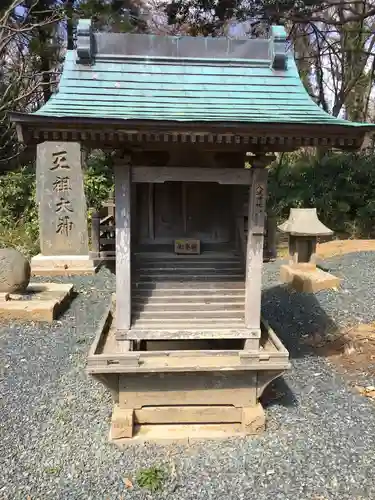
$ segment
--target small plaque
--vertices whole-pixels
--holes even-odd
[[[200,240],[190,239],[178,239],[180,240],[175,240],[175,253],[178,254],[200,254]]]

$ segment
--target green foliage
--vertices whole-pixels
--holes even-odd
[[[35,172],[33,166],[29,165],[16,171],[12,171],[6,174],[0,176],[0,247],[12,246],[29,256],[38,252],[39,248],[38,241],[38,220],[35,196]]]
[[[290,207],[316,207],[322,221],[337,232],[347,234],[351,236],[375,236],[375,187],[374,154],[369,151],[356,153],[328,153],[322,158],[310,153],[302,152],[284,155],[270,168],[269,187],[269,208],[270,212],[283,218],[287,217]]]
[[[110,154],[105,154],[99,150],[95,150],[88,156],[84,173],[84,181],[87,206],[91,209],[99,210],[102,205],[109,197],[113,196],[114,180],[112,159]]]
[[[28,229],[28,233],[30,237],[35,237],[38,233],[38,221],[35,194],[35,168],[31,165],[27,165],[19,169],[0,176],[0,226],[5,227],[14,227],[14,225],[27,225]]]
[[[152,467],[139,471],[136,478],[137,482],[140,487],[147,489],[154,492],[161,490],[164,482],[165,482],[167,476],[166,472],[163,468],[156,466],[152,466]]]

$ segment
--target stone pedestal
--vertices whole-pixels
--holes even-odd
[[[40,237],[41,254],[31,260],[32,275],[82,274],[91,274],[95,272],[95,264],[89,257],[86,204],[81,163],[81,150],[80,143],[46,142],[38,145],[36,174],[37,182],[37,199],[39,211]]]

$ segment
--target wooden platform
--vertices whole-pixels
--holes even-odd
[[[116,340],[112,310],[108,309],[99,328],[88,357],[87,371],[106,386],[112,395],[114,404],[110,437],[118,445],[137,443],[145,440],[168,442],[177,440],[189,443],[197,439],[220,439],[257,433],[264,429],[265,421],[263,410],[258,401],[266,386],[290,367],[288,353],[273,331],[263,321],[261,342],[256,350],[244,350],[244,341],[231,339],[210,341],[206,339],[160,340],[143,341],[140,348],[122,351],[123,341]]]
[[[240,258],[233,253],[220,253],[209,252],[196,256],[176,256],[172,254],[143,254],[136,257],[133,274],[134,278],[132,292],[132,327],[126,338],[134,340],[146,339],[217,338],[260,338],[260,331],[246,329],[244,323],[245,289],[244,271]]]

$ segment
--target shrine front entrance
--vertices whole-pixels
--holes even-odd
[[[161,183],[145,183],[135,184],[136,198],[137,230],[136,241],[141,247],[146,245],[169,246],[177,239],[188,238],[201,240],[202,250],[229,245],[234,242],[234,216],[232,210],[232,190],[230,185],[224,185],[213,182],[200,182],[170,181]]]

